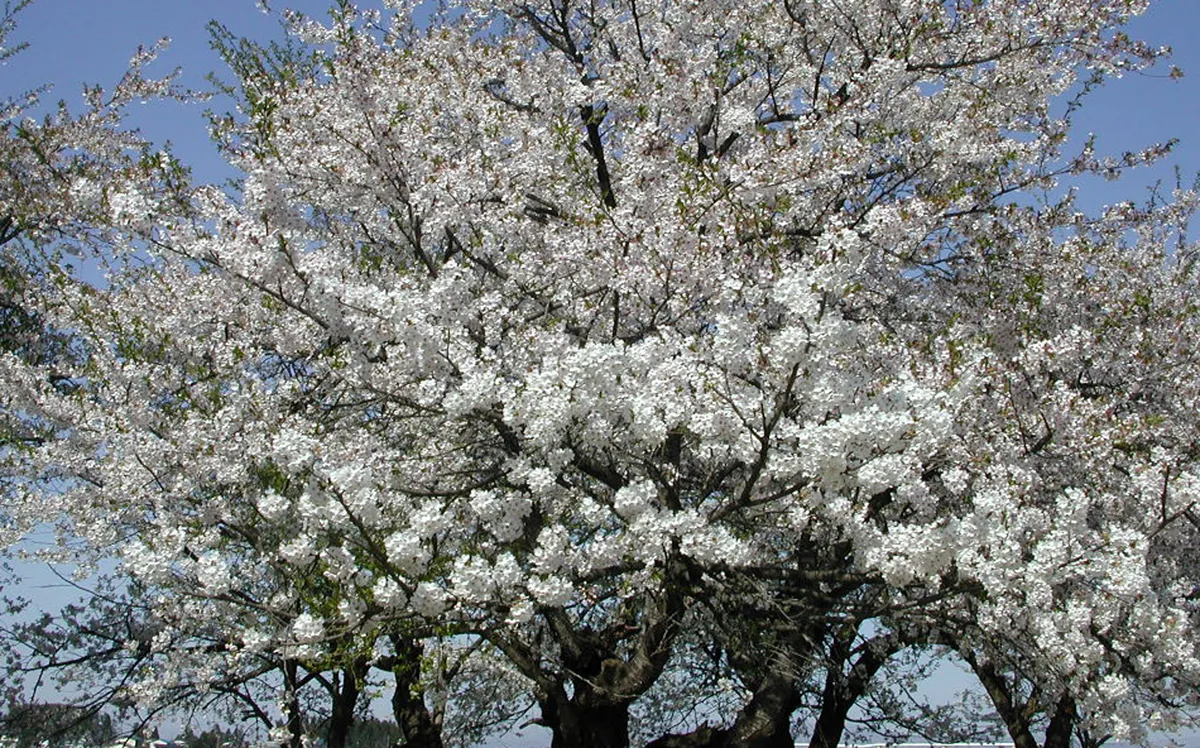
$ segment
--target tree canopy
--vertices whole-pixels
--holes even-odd
[[[223,709],[271,727],[270,740],[296,747],[311,729],[341,746],[368,700],[385,693],[406,746],[468,743],[523,723],[547,727],[554,747],[836,746],[856,722],[886,734],[954,740],[989,726],[914,699],[908,686],[940,658],[956,659],[977,676],[995,721],[1020,748],[1135,740],[1188,723],[1196,705],[1200,440],[1196,247],[1186,233],[1197,195],[1184,187],[1088,214],[1062,185],[1081,173],[1110,174],[1164,156],[1165,145],[1114,157],[1066,148],[1081,94],[1111,75],[1157,65],[1164,53],[1120,31],[1147,3],[1130,0],[529,0],[447,0],[436,12],[397,0],[376,11],[339,2],[325,21],[289,14],[289,40],[264,46],[213,24],[213,40],[232,70],[233,110],[211,117],[216,144],[242,176],[234,186],[191,185],[176,160],[129,139],[117,119],[8,120],[1,218],[56,280],[20,297],[26,340],[64,336],[68,355],[34,356],[3,338],[5,434],[32,429],[30,439],[3,442],[6,532],[57,527],[59,557],[85,565],[120,559],[109,588],[87,610],[17,631],[18,665],[104,681],[103,700],[145,713]],[[57,271],[45,225],[107,272],[101,287]],[[85,133],[41,146],[65,122]]]

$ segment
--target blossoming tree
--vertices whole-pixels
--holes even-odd
[[[264,48],[217,33],[237,76],[238,112],[213,120],[225,156],[245,174],[236,192],[197,188],[185,219],[150,214],[155,194],[132,183],[107,196],[110,218],[133,236],[106,289],[75,288],[45,314],[88,342],[69,389],[49,387],[36,362],[5,360],[24,399],[65,426],[35,451],[35,461],[74,478],[53,498],[33,489],[12,509],[15,522],[64,521],[64,542],[98,558],[117,554],[163,625],[127,694],[150,705],[181,682],[201,687],[267,654],[282,666],[292,694],[298,673],[341,674],[356,687],[372,662],[396,672],[395,714],[411,745],[440,745],[456,713],[486,723],[462,681],[506,689],[488,718],[502,721],[529,704],[557,746],[791,746],[794,720],[809,719],[812,746],[835,745],[876,673],[901,652],[948,645],[977,673],[1015,742],[1064,745],[1073,731],[1137,738],[1188,717],[1200,680],[1196,648],[1197,334],[1195,249],[1185,239],[1192,192],[1087,216],[1055,187],[1065,173],[1112,172],[1162,155],[1159,147],[1113,159],[1064,152],[1073,108],[1062,102],[1083,83],[1154,64],[1161,54],[1117,30],[1146,3],[1123,0],[953,0],[606,2],[459,0],[418,24],[408,2],[377,12],[340,4],[327,24],[294,17],[292,44]],[[200,635],[219,647],[176,646]]]
[[[154,81],[143,76],[143,68],[155,57],[157,49],[140,50],[122,81],[108,94],[97,87],[84,90],[86,109],[82,115],[72,114],[63,103],[37,120],[32,115],[42,103],[45,87],[0,99],[0,166],[3,176],[0,195],[0,349],[22,360],[44,366],[73,356],[68,331],[51,329],[39,309],[52,303],[45,299],[34,301],[72,269],[64,262],[106,246],[113,235],[106,202],[108,190],[136,182],[154,190],[157,206],[146,206],[157,213],[170,204],[179,205],[182,167],[121,126],[126,105],[141,98],[182,95],[173,87],[173,77]],[[27,404],[20,401],[18,388],[11,388],[0,399],[0,447],[19,450],[22,444],[44,437],[36,421],[19,416]],[[23,50],[23,44],[11,44],[10,37],[26,1],[6,5],[0,19],[0,63],[7,63]],[[0,475],[8,482],[8,449],[0,457]],[[51,373],[55,386],[62,386],[62,379]]]

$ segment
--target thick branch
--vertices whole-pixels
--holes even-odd
[[[589,105],[581,107],[581,116],[586,127],[588,139],[586,147],[596,163],[596,174],[602,200],[605,206],[611,209],[616,207],[616,202],[606,161],[600,130],[600,125],[607,113],[604,107],[597,108]]]

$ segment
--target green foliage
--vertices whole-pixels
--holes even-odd
[[[391,748],[391,746],[397,745],[401,738],[401,732],[398,726],[391,722],[372,717],[358,718],[350,728],[347,743],[347,748]]]
[[[272,142],[276,125],[274,115],[278,105],[276,83],[293,87],[302,81],[314,79],[321,72],[322,58],[318,51],[289,38],[286,42],[274,42],[264,45],[236,35],[220,22],[213,21],[209,24],[210,44],[238,79],[233,85],[210,75],[210,80],[221,93],[232,98],[253,124],[253,134],[248,145],[260,158],[273,154]],[[232,134],[236,129],[237,118],[232,114],[220,115],[209,113],[217,139],[227,146],[232,144]]]
[[[256,743],[253,733],[240,726],[230,728],[215,726],[198,731],[193,726],[189,726],[176,738],[177,742],[185,745],[189,748],[248,748]],[[348,732],[346,748],[389,748],[398,744],[402,737],[400,729],[392,722],[371,716],[361,716],[355,719]],[[309,725],[307,732],[311,734],[320,734],[319,726]]]
[[[249,748],[253,743],[252,737],[245,728],[240,726],[229,729],[219,726],[212,727],[196,733],[191,725],[177,738],[177,742],[183,743],[189,748]]]

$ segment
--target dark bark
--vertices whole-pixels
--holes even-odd
[[[359,677],[361,673],[361,666],[356,666],[343,670],[340,676],[340,683],[335,674],[332,691],[333,703],[327,737],[327,748],[345,748],[350,730],[354,720],[354,714],[359,694]]]
[[[749,702],[743,707],[733,725],[727,728],[715,728],[705,725],[689,733],[667,735],[650,742],[645,748],[793,748],[795,744],[790,731],[791,716],[802,704],[792,676],[784,673],[769,674],[762,679]]]
[[[725,729],[719,729],[706,725],[689,733],[683,734],[669,734],[656,739],[647,744],[646,748],[725,748],[728,744],[729,731]]]
[[[684,591],[691,582],[688,567],[678,556],[668,562],[660,589],[645,594],[638,605],[629,605],[604,627],[597,630],[573,620],[563,609],[546,609],[540,612],[560,649],[564,673],[546,671],[528,649],[512,641],[494,640],[520,670],[538,684],[542,724],[553,731],[552,748],[623,748],[629,744],[629,705],[653,686],[666,665],[685,610]]]
[[[602,659],[603,655],[612,653],[590,637],[580,637],[578,632],[572,630],[562,631],[562,627],[571,625],[559,610],[548,614],[564,636],[569,636],[569,644],[563,648],[564,663],[572,674],[570,679],[572,693],[569,697],[564,684],[556,684],[540,697],[541,723],[552,731],[551,748],[625,748],[629,743],[629,706],[645,688],[626,690],[620,686],[635,685],[623,672],[628,669],[628,664],[615,658]]]
[[[551,748],[626,748],[629,744],[628,720],[629,700],[615,700],[593,693],[583,692],[570,699],[555,697],[542,703],[543,721],[552,727],[552,737]]]
[[[1039,748],[1032,730],[1033,719],[1041,710],[1037,702],[1036,693],[1023,705],[1016,703],[1014,690],[1008,680],[989,663],[981,663],[972,655],[966,659],[986,689],[993,704],[1003,720],[1016,748]],[[1078,719],[1074,701],[1069,695],[1063,694],[1056,703],[1047,726],[1042,748],[1070,748],[1072,741],[1072,735]]]
[[[0,217],[0,246],[6,244],[19,236],[21,232],[21,228],[13,217],[7,215]]]
[[[414,748],[442,748],[443,744],[440,727],[434,719],[424,700],[424,692],[420,682],[420,665],[424,647],[419,641],[398,635],[390,635],[390,640],[396,652],[396,658],[391,669],[395,679],[395,685],[391,700],[394,718],[405,739],[405,745]]]
[[[286,707],[286,725],[289,736],[289,748],[301,748],[303,740],[303,725],[302,714],[299,701],[299,667],[297,661],[287,659],[284,663],[284,672]]]
[[[1077,721],[1077,715],[1074,701],[1068,696],[1064,695],[1057,704],[1046,731],[1043,748],[1070,748],[1074,726]]]
[[[1032,733],[1029,720],[1014,701],[1007,680],[989,663],[981,663],[974,655],[967,655],[966,659],[984,687],[999,715],[1004,722],[1015,748],[1040,748]]]
[[[617,204],[608,169],[600,130],[600,126],[607,112],[602,108],[598,109],[589,105],[581,108],[581,117],[585,125],[588,137],[586,147],[596,164],[596,175],[601,197],[605,207],[614,208]]]
[[[827,676],[823,694],[821,709],[809,741],[809,748],[837,748],[844,732],[846,718],[853,701],[845,695],[842,688],[831,676]]]
[[[899,640],[893,637],[881,637],[867,642],[847,674],[842,669],[851,655],[845,651],[847,642],[835,647],[826,674],[821,707],[808,748],[837,748],[841,741],[850,709],[865,693],[875,675],[890,656],[900,649]]]
[[[782,672],[768,673],[761,681],[750,701],[739,714],[730,733],[727,745],[748,748],[793,748],[794,741],[790,731],[791,714],[802,705],[793,674],[783,667]]]

